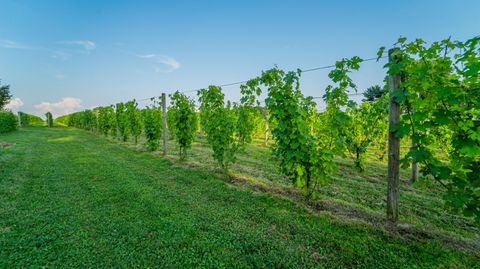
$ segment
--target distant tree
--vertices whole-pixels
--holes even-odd
[[[4,110],[5,106],[9,103],[12,97],[12,96],[10,93],[10,85],[0,85],[0,110]]]
[[[385,88],[378,85],[375,85],[368,88],[367,89],[363,94],[365,98],[365,99],[362,100],[365,101],[373,102],[378,99],[385,95],[387,92]]]
[[[48,112],[44,115],[46,115],[47,125],[48,127],[52,127],[53,123],[53,117],[51,112]]]

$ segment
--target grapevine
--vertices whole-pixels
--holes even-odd
[[[121,140],[125,142],[126,141],[128,140],[127,118],[126,115],[126,107],[124,103],[117,103],[115,107],[115,113],[116,123]]]
[[[153,105],[147,107],[141,111],[142,116],[143,120],[143,124],[144,132],[146,140],[145,144],[149,150],[154,151],[158,149],[160,144],[160,139],[162,134],[161,113],[158,105],[158,101],[153,98],[152,97]]]
[[[140,111],[137,109],[138,103],[134,100],[126,103],[126,111],[125,109],[127,123],[126,124],[126,128],[127,132],[133,136],[135,144],[137,144],[138,140],[138,138],[142,132],[142,125]]]
[[[422,164],[423,181],[425,184],[430,176],[447,189],[445,200],[450,207],[461,212],[467,216],[474,216],[480,223],[480,75],[480,37],[476,37],[464,42],[453,42],[449,39],[426,46],[424,41],[420,39],[411,42],[407,42],[406,38],[400,38],[397,44],[399,49],[394,52],[400,61],[387,64],[389,74],[401,74],[404,79],[401,85],[402,90],[395,94],[394,99],[403,106],[404,113],[399,124],[393,128],[397,136],[402,137],[410,136],[416,146],[410,149],[403,161],[403,165],[408,165],[412,158]],[[444,147],[448,150],[447,161],[442,161],[434,151],[439,145],[434,143],[439,140],[431,136],[439,131],[449,135],[443,138]]]
[[[179,154],[181,160],[185,160],[187,156],[187,152],[190,148],[193,141],[195,137],[195,133],[197,130],[196,120],[197,116],[195,112],[195,106],[194,101],[177,91],[171,97],[171,104],[169,112],[171,113],[172,120],[171,122],[172,126],[175,131],[175,139],[179,145]]]
[[[200,113],[201,124],[206,135],[208,143],[212,146],[213,152],[213,157],[224,171],[228,171],[229,165],[235,161],[235,154],[239,148],[234,138],[235,124],[235,118],[229,102],[225,106],[224,99],[224,95],[222,92],[220,87],[214,86],[210,86],[206,89],[199,90],[200,109]]]

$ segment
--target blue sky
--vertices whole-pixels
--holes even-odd
[[[427,1],[192,1],[138,1],[0,0],[0,78],[3,84],[9,84],[16,100],[10,107],[39,115],[50,109],[55,116],[100,105],[106,105],[135,98],[141,99],[179,90],[183,91],[202,88],[212,84],[221,84],[249,79],[276,65],[286,70],[329,65],[342,58],[357,55],[365,58],[374,57],[379,47],[392,45],[399,36],[414,38],[421,37],[429,42],[450,37],[463,41],[480,33],[480,21],[478,17],[480,1]],[[380,84],[384,76],[383,63],[367,62],[354,77],[361,91],[371,85]],[[302,74],[301,87],[305,95],[321,96],[329,83],[327,70]],[[238,86],[224,87],[227,98],[234,101],[239,98]]]

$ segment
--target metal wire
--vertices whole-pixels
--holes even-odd
[[[300,69],[302,73],[306,73],[321,70],[334,68],[336,66],[334,65],[325,65],[327,66],[323,66],[312,68],[306,69],[304,70]],[[241,81],[223,84],[221,85],[216,85],[219,87],[227,87],[237,85],[245,84],[248,80],[243,80],[245,81]],[[384,56],[382,57],[376,57],[368,58],[364,60],[362,60],[362,63],[365,62],[373,61],[374,60],[378,61],[380,59],[386,58],[389,56]],[[190,93],[197,92],[201,89],[196,89],[192,90],[183,91],[180,93]],[[139,102],[145,101],[149,100],[155,97],[148,97],[150,98],[146,98],[137,100]],[[362,92],[363,93],[348,94],[348,96],[352,96],[361,95],[364,93]],[[320,99],[324,97],[322,97],[313,97],[313,99]]]

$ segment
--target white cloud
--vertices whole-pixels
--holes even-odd
[[[143,59],[147,59],[152,61],[156,64],[161,64],[161,66],[156,65],[154,69],[156,73],[157,72],[167,73],[179,69],[181,65],[180,64],[177,60],[172,57],[164,55],[152,54],[148,54],[144,55],[135,55],[138,57]]]
[[[11,99],[10,102],[4,107],[8,110],[14,111],[14,112],[18,111],[18,109],[24,105],[23,101],[19,98],[13,98],[15,99]]]
[[[35,46],[29,45],[6,39],[0,39],[0,48],[10,49],[27,50],[32,50],[42,52],[49,53],[51,57],[60,60],[64,61],[69,59],[75,54],[80,53],[84,53],[88,54],[96,48],[96,44],[92,41],[86,40],[73,40],[57,42],[57,44],[62,44],[78,46],[82,47],[84,49],[76,50],[71,48],[54,49],[46,47],[40,46]]]
[[[69,97],[64,97],[61,101],[54,103],[47,102],[43,102],[34,106],[39,112],[43,113],[50,112],[55,116],[59,116],[75,112],[77,109],[82,107],[81,100],[77,98]]]
[[[63,41],[59,43],[65,44],[82,46],[88,53],[96,48],[96,43],[92,41],[88,40],[71,40],[67,41]]]
[[[137,55],[138,57],[147,59],[151,59],[155,57],[157,55],[153,54],[148,54],[144,55]]]
[[[10,40],[6,40],[2,39],[1,41],[0,39],[0,47],[10,49],[25,49],[29,50],[30,49],[34,49],[34,48],[28,45],[23,44]]]

